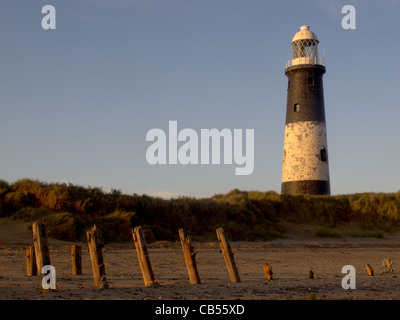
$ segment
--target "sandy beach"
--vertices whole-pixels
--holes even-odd
[[[87,243],[75,243],[49,239],[51,262],[55,268],[58,291],[42,293],[40,276],[26,277],[25,247],[32,244],[32,238],[28,228],[30,224],[0,218],[0,299],[5,300],[54,300],[90,300],[105,299],[109,300],[128,299],[140,300],[157,299],[179,300],[218,299],[241,300],[302,300],[314,294],[316,299],[324,300],[339,299],[364,299],[395,300],[400,299],[400,281],[396,267],[400,257],[400,235],[386,235],[383,239],[361,238],[322,239],[310,236],[310,226],[297,226],[299,232],[287,238],[264,242],[230,242],[242,282],[231,283],[223,257],[217,242],[192,242],[198,254],[196,258],[201,284],[190,285],[180,242],[155,242],[148,245],[150,259],[158,286],[145,288],[133,242],[121,244],[107,244],[103,249],[106,273],[109,289],[97,290],[94,285]],[[73,243],[82,245],[82,275],[72,275],[70,247]],[[343,265],[353,265],[356,270],[356,289],[343,289],[342,280],[345,275],[341,273]],[[272,268],[274,278],[270,281],[266,281],[263,269],[263,263],[268,263]],[[385,258],[390,258],[394,263],[394,272],[388,273],[382,263]],[[374,276],[367,276],[366,263],[374,269]],[[314,280],[308,277],[310,269],[314,274]]]

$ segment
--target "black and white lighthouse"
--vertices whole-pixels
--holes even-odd
[[[323,76],[326,71],[325,66],[325,61],[318,56],[318,40],[315,34],[309,30],[309,26],[302,26],[292,39],[292,59],[286,63],[285,74],[288,78],[286,119],[284,143],[281,193],[292,194],[330,194],[330,187],[327,140],[323,85]]]

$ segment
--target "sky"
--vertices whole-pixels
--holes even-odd
[[[119,190],[127,194],[133,193],[164,197],[188,196],[207,197],[235,189],[280,192],[286,105],[287,79],[284,73],[286,60],[291,59],[291,40],[302,25],[307,25],[318,36],[320,57],[325,57],[324,89],[331,190],[333,195],[366,192],[397,192],[400,188],[399,118],[400,62],[399,58],[400,0],[363,0],[356,1],[316,0],[294,1],[234,0],[1,0],[0,5],[0,178],[11,183],[24,178],[35,179],[50,183],[57,182]],[[169,121],[177,121],[178,131],[189,127],[200,135],[201,129],[254,129],[254,171],[248,175],[235,175],[236,164],[148,164],[146,152],[152,142],[145,139],[150,129],[160,128],[168,135]],[[42,8],[50,4],[56,9],[56,29],[42,29]],[[342,8],[352,4],[356,10],[356,29],[342,29]]]

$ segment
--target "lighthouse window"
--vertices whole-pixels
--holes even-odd
[[[307,83],[309,86],[314,86],[314,78],[313,77],[309,77]]]
[[[320,152],[320,158],[321,162],[327,162],[327,153],[326,149],[321,149]]]
[[[294,103],[294,112],[299,112],[300,110],[300,106],[297,102],[295,105]]]

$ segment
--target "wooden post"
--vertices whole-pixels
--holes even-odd
[[[369,276],[374,276],[374,269],[368,264],[366,264],[366,269]]]
[[[272,280],[272,274],[273,276],[272,268],[267,264],[269,263],[267,263],[263,265],[263,267],[266,279],[268,281]]]
[[[309,270],[308,275],[309,275],[309,279],[314,279],[314,272],[311,270]]]
[[[72,274],[75,275],[81,275],[82,273],[82,264],[81,260],[82,254],[82,247],[79,245],[72,245],[71,248],[72,269]]]
[[[43,277],[42,270],[43,266],[47,265],[51,265],[50,258],[47,235],[44,223],[35,221],[32,226],[35,254],[36,258],[37,270]]]
[[[390,272],[389,271],[391,267],[391,262],[389,258],[387,258],[383,261],[385,261],[386,268],[386,272]]]
[[[191,241],[189,237],[186,236],[184,231],[183,229],[179,229],[179,234],[184,254],[185,261],[189,277],[190,283],[193,284],[201,284],[200,279],[198,273],[195,259],[196,253],[193,246],[191,245]]]
[[[142,274],[145,285],[145,287],[150,287],[154,285],[158,284],[154,277],[149,257],[146,243],[144,234],[142,230],[141,226],[136,226],[132,232],[133,240],[136,248],[138,259]]]
[[[26,249],[26,268],[27,276],[29,277],[38,275],[37,274],[37,269],[35,253],[34,248],[33,246],[27,246]]]
[[[95,285],[99,289],[104,289],[108,288],[108,284],[106,279],[104,262],[102,252],[102,245],[101,245],[97,234],[97,230],[95,224],[91,229],[87,229],[86,232],[88,244],[88,247],[91,259],[92,269]]]
[[[216,230],[217,235],[218,239],[228,271],[230,278],[231,282],[239,282],[241,281],[239,275],[234,259],[234,255],[232,251],[228,240],[226,236],[225,235],[223,228],[221,227]]]
[[[393,262],[388,258],[386,258],[386,260],[385,258],[383,262],[386,266],[386,271],[384,272],[389,273],[393,272]]]

